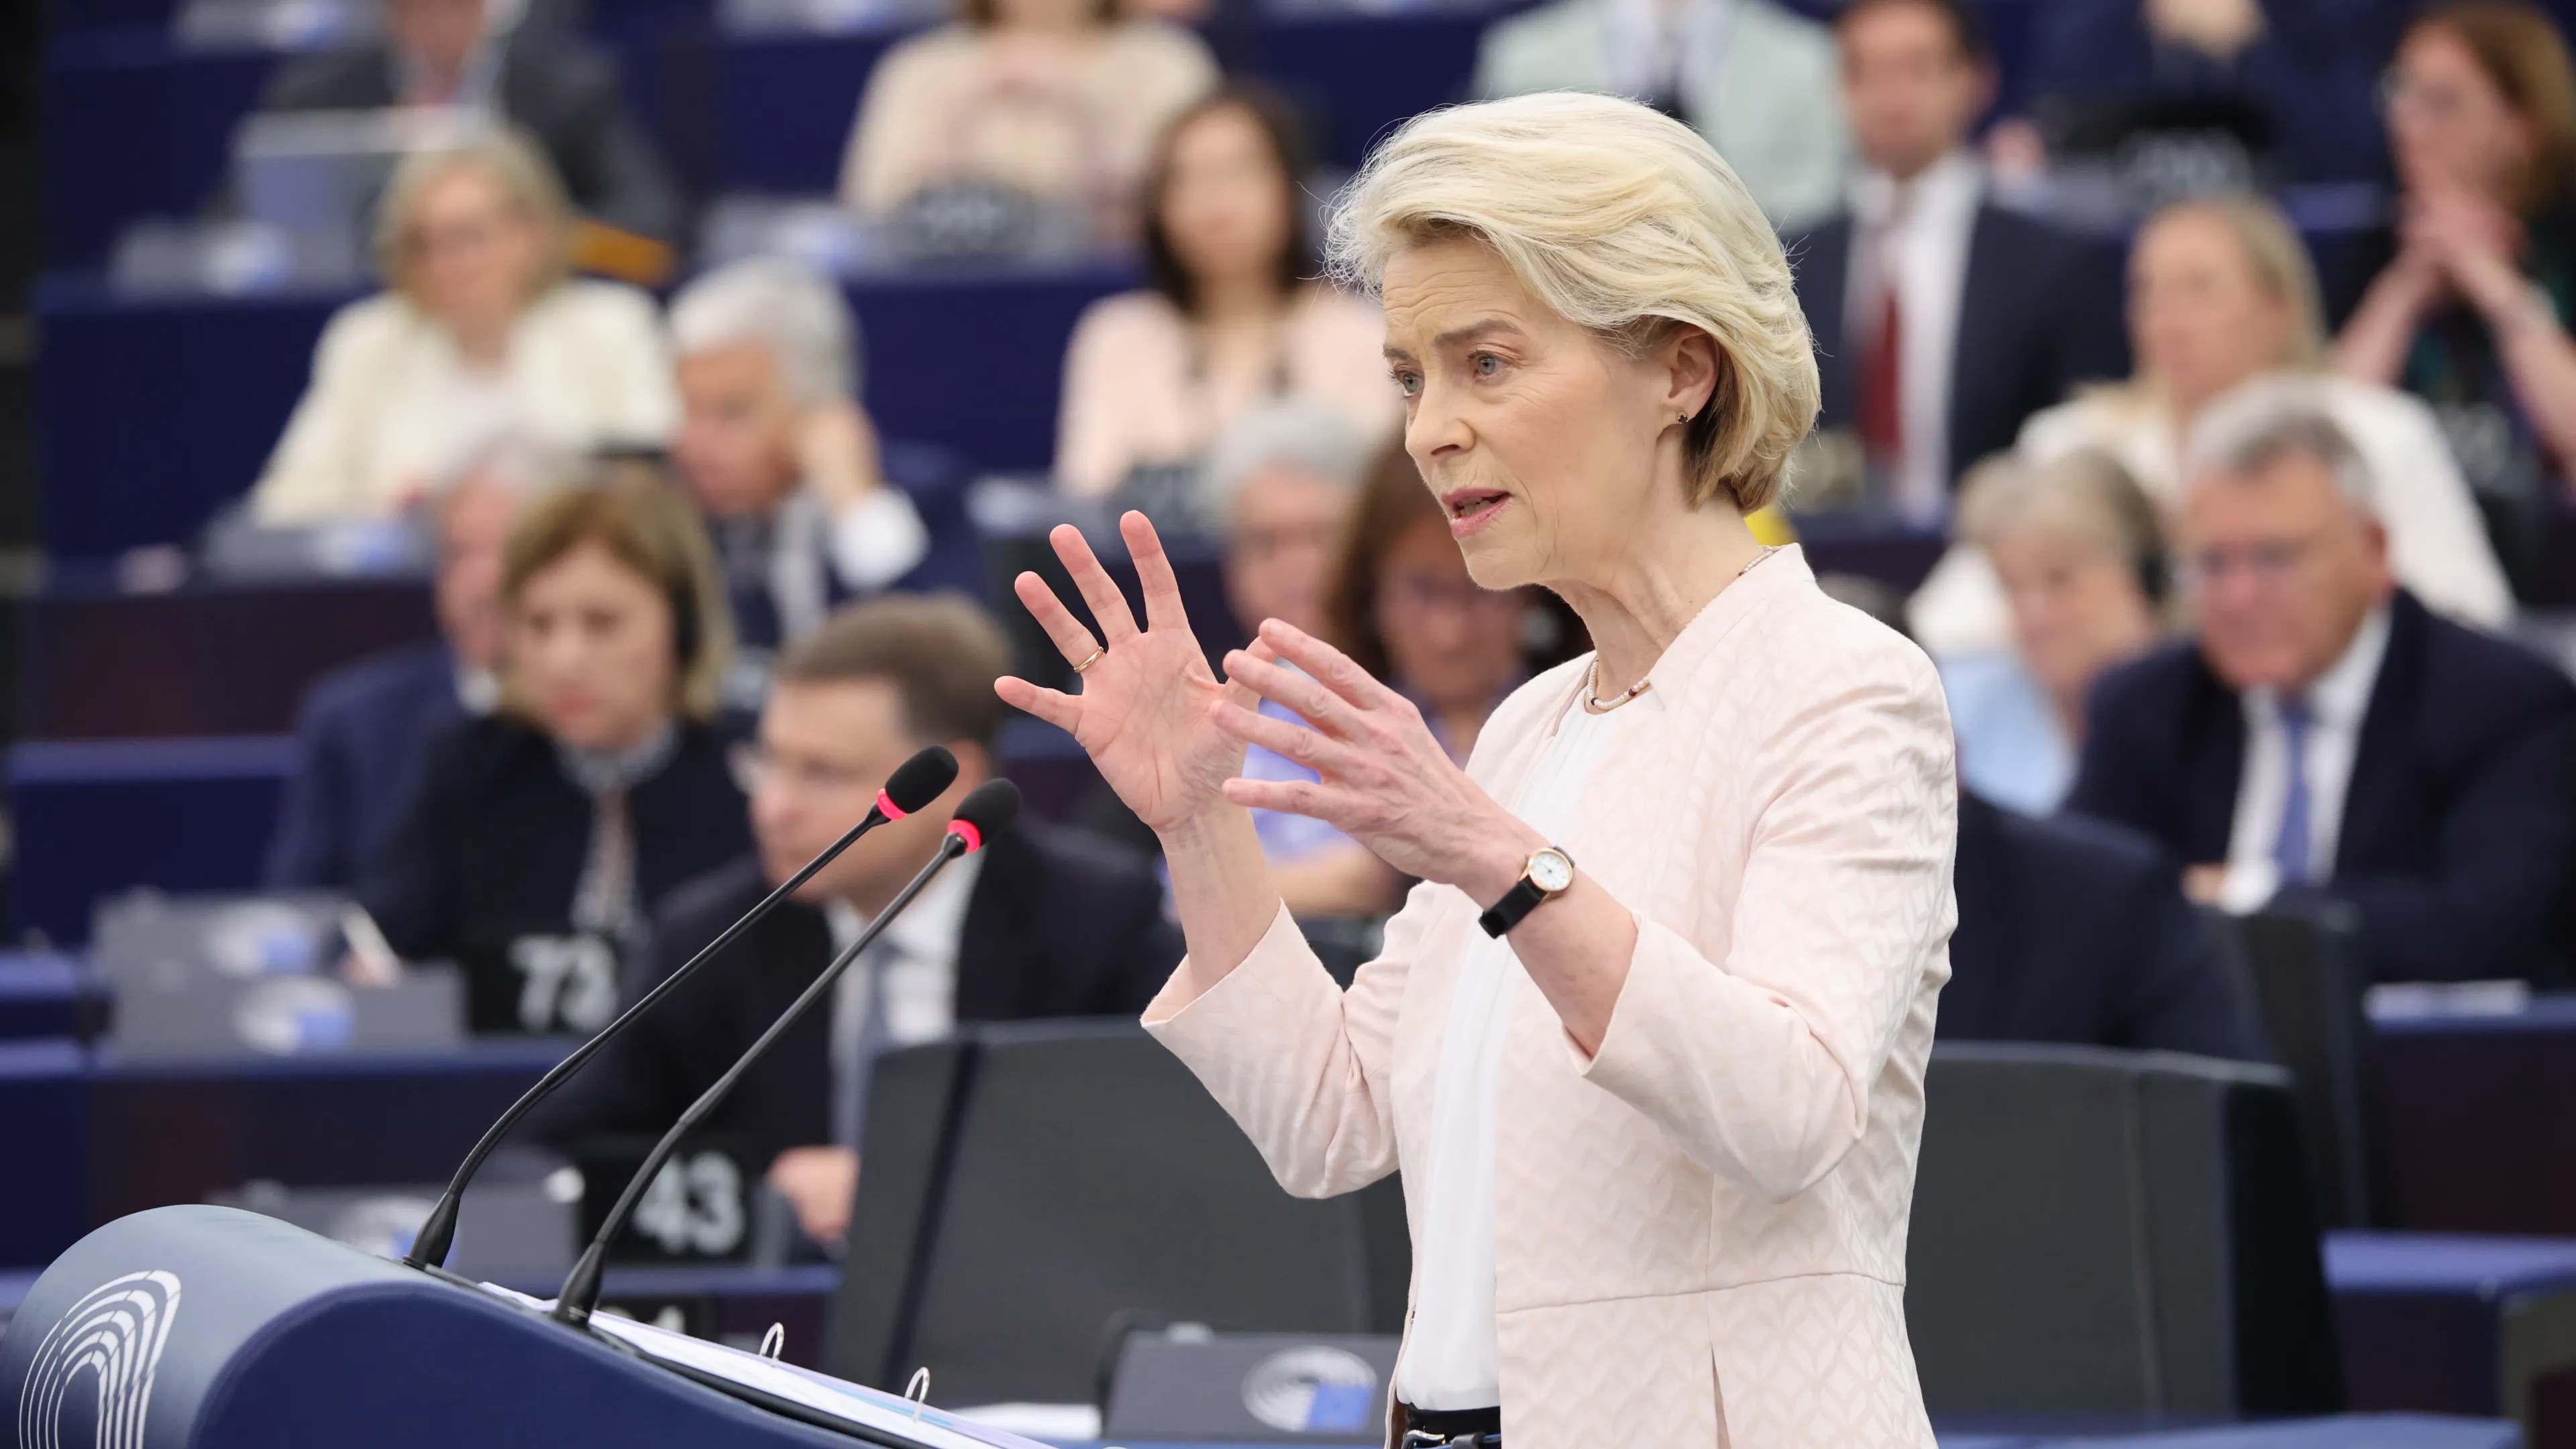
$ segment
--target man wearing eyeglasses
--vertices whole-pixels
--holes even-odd
[[[992,775],[994,738],[1004,716],[991,682],[1010,665],[1000,630],[977,605],[953,595],[887,597],[843,609],[782,656],[754,744],[737,756],[758,853],[678,890],[655,923],[641,978],[628,982],[629,999],[659,982],[866,814],[885,778],[921,747],[944,744],[959,760],[957,781],[937,802],[865,835],[734,947],[609,1048],[545,1121],[545,1135],[566,1146],[612,1134],[658,1134],[749,1046],[931,856],[959,799]],[[704,1128],[745,1143],[792,1209],[803,1233],[826,1248],[842,1240],[852,1205],[870,1065],[881,1051],[945,1036],[960,1023],[1050,1017],[1139,1015],[1183,955],[1149,864],[1097,837],[1028,821],[941,873],[839,982],[830,1008],[805,1017],[750,1073]]]
[[[2189,442],[2190,482],[2177,524],[2198,637],[2106,674],[2088,702],[2088,732],[2069,809],[2117,820],[2157,836],[2189,862],[2191,893],[2230,911],[2310,911],[2338,902],[2358,912],[2363,953],[2377,981],[2524,978],[2546,985],[2566,981],[2571,956],[2563,910],[2576,841],[2569,754],[2576,749],[2576,683],[2516,645],[2438,618],[2394,582],[2366,467],[2312,389],[2290,382],[2256,390],[2204,417]]]

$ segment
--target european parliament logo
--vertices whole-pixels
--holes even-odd
[[[76,1390],[85,1383],[93,1411],[92,1449],[142,1449],[153,1381],[181,1298],[181,1282],[174,1273],[152,1269],[115,1278],[84,1297],[66,1313],[40,1343],[23,1384],[18,1413],[18,1449],[65,1449],[66,1408],[85,1403]],[[79,1419],[71,1420],[76,1437]]]

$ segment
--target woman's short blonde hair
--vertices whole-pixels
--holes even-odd
[[[532,289],[532,297],[544,294],[570,271],[571,208],[559,178],[544,154],[514,129],[482,128],[466,139],[430,146],[407,155],[390,176],[377,211],[374,245],[380,274],[388,286],[418,301],[412,283],[418,206],[433,185],[457,170],[478,170],[497,185],[513,208],[538,228],[544,238],[544,260]]]
[[[590,480],[540,496],[517,522],[504,548],[501,599],[505,613],[514,613],[530,579],[585,544],[595,544],[650,583],[667,600],[671,613],[675,657],[671,709],[692,719],[709,719],[722,703],[724,678],[732,655],[733,633],[726,595],[704,527],[684,490],[653,466],[638,461],[601,464]],[[525,719],[530,714],[506,667],[502,670],[504,708]]]
[[[1995,455],[1972,468],[1961,483],[1956,532],[1960,540],[1985,548],[2006,537],[2037,535],[2101,552],[2131,567],[2150,601],[2162,601],[2168,551],[2161,517],[2152,499],[2119,462],[2101,450],[2081,449],[2042,463],[2009,453]]]
[[[1747,513],[1775,499],[1787,457],[1812,426],[1820,402],[1813,344],[1781,244],[1769,222],[1729,165],[1692,129],[1632,101],[1568,93],[1546,93],[1436,110],[1411,120],[1369,158],[1334,214],[1330,239],[1332,270],[1344,283],[1374,292],[1391,257],[1412,246],[1449,237],[1470,237],[1489,245],[1546,305],[1631,355],[1641,355],[1684,326],[1709,334],[1723,358],[1718,389],[1685,431],[1690,503],[1722,497]]]

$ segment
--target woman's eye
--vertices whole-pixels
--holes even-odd
[[[1492,377],[1498,375],[1503,365],[1502,360],[1493,353],[1476,353],[1471,359],[1471,364],[1478,377]]]
[[[1415,396],[1419,391],[1421,379],[1418,373],[1399,369],[1391,374],[1401,394],[1407,397]]]

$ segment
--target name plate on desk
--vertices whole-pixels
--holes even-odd
[[[1104,1416],[1103,1433],[1113,1440],[1231,1441],[1378,1443],[1384,1436],[1391,1379],[1399,1340],[1389,1335],[1216,1334],[1184,1325],[1166,1331],[1132,1333],[1122,1345]]]
[[[749,1260],[753,1250],[755,1197],[761,1181],[760,1159],[746,1150],[745,1144],[723,1134],[688,1138],[662,1167],[638,1204],[627,1229],[612,1243],[608,1260],[616,1264],[737,1263]],[[603,1138],[581,1144],[575,1155],[583,1180],[579,1239],[589,1241],[653,1145],[643,1138]]]

